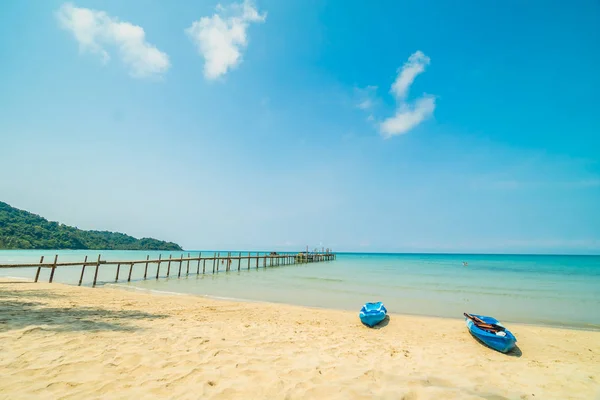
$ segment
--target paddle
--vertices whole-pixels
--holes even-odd
[[[500,325],[487,323],[476,316],[465,313],[463,313],[465,317],[466,317],[472,320],[476,326],[482,329],[494,332],[501,331],[505,331],[506,329]]]

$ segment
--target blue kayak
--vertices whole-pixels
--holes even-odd
[[[360,311],[359,316],[363,324],[372,327],[384,320],[387,313],[387,309],[385,307],[382,302],[368,302],[362,307]]]
[[[473,314],[465,314],[466,324],[470,332],[474,337],[482,342],[489,347],[503,353],[506,353],[512,350],[515,346],[517,341],[516,337],[499,322],[499,321],[492,317]]]

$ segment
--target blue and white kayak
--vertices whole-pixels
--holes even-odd
[[[387,309],[385,307],[382,302],[367,302],[361,309],[359,315],[360,319],[362,323],[370,327],[372,327],[384,320],[387,313]]]
[[[499,322],[499,321],[492,317],[465,313],[466,324],[470,332],[474,337],[482,342],[489,347],[503,353],[506,353],[512,350],[515,346],[517,341],[516,337]]]

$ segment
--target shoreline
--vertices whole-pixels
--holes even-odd
[[[100,288],[105,287],[120,290],[140,292],[145,292],[152,295],[166,295],[189,296],[197,298],[204,298],[219,301],[223,301],[239,303],[250,303],[276,305],[299,307],[307,309],[339,311],[354,313],[358,315],[359,310],[355,311],[349,309],[312,306],[291,303],[228,297],[178,292],[165,291],[154,289],[147,289],[132,285],[110,283],[106,283],[98,286]],[[600,332],[600,326],[591,327],[580,325],[563,325],[548,323],[525,323],[507,319],[500,321],[504,324],[517,325],[536,327],[551,328],[589,332]],[[392,312],[390,315],[413,317],[438,318],[443,320],[464,321],[464,317],[457,317],[438,315],[410,313],[398,313]]]
[[[149,289],[123,283],[115,283],[107,282],[98,285],[96,289],[107,288],[132,292],[145,293],[152,295],[163,296],[167,295],[178,296],[189,296],[196,298],[209,299],[219,301],[224,301],[255,304],[266,304],[275,305],[292,306],[318,310],[326,310],[350,312],[355,312],[349,309],[312,306],[291,303],[228,297],[180,292],[169,291],[154,289]],[[518,325],[536,327],[554,328],[588,332],[600,332],[600,326],[591,326],[570,324],[550,323],[543,323],[537,322],[529,323],[505,319],[500,322],[513,326]],[[446,320],[463,321],[465,319],[459,316],[455,317],[451,316],[427,314],[408,313],[390,313],[394,315],[412,317],[416,317],[437,318]],[[33,279],[18,277],[0,276],[0,285],[3,279],[33,283]],[[55,284],[77,287],[73,284],[52,283]],[[83,285],[82,288],[93,289],[88,285]]]
[[[355,312],[270,303],[250,303],[211,299],[192,295],[159,295],[107,287],[93,289],[54,283],[2,282],[0,286],[0,379],[0,392],[10,398],[150,398],[321,398],[346,399],[363,398],[536,399],[582,399],[600,395],[600,332],[516,324],[508,327],[517,337],[517,351],[507,355],[495,352],[472,338],[462,320],[393,314],[387,323],[375,329],[364,328]]]

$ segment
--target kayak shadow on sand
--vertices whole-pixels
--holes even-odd
[[[372,329],[381,329],[385,327],[389,324],[390,319],[389,315],[386,315],[384,319],[380,322],[379,323],[372,327]]]
[[[522,355],[523,354],[521,350],[518,346],[519,345],[515,345],[515,346],[512,350],[505,354],[508,355],[508,356],[520,358]]]
[[[519,358],[521,357],[523,353],[522,352],[518,345],[514,345],[516,346],[508,352],[506,353],[502,353],[494,349],[486,344],[478,338],[475,336],[471,334],[471,335],[478,343],[487,348],[501,354],[505,354],[507,356]]]

